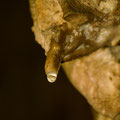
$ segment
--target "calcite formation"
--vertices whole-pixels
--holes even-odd
[[[43,48],[47,57],[45,65],[45,70],[47,77],[50,82],[54,82],[56,80],[59,69],[62,63],[65,71],[69,79],[72,83],[78,90],[88,101],[96,111],[103,115],[108,117],[106,119],[120,120],[120,1],[118,0],[30,0],[30,7],[33,20],[33,25],[32,29],[35,35],[35,39]]]
[[[80,58],[82,59],[77,59],[73,61],[67,62],[63,65],[65,71],[68,77],[74,86],[85,96],[88,101],[96,110],[104,115],[108,116],[111,118],[113,118],[119,114],[120,114],[120,63],[117,62],[117,58],[116,57],[112,55],[111,50],[116,49],[116,48],[103,48],[98,50],[92,54],[86,57]],[[120,47],[117,48],[118,49],[117,54],[119,54],[119,58],[118,59],[120,60]]]

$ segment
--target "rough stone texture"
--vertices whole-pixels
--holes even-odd
[[[50,28],[55,25],[59,25],[63,24],[64,20],[62,19],[63,15],[62,9],[61,8],[57,0],[30,0],[30,7],[31,11],[34,24],[34,27],[33,25],[32,29],[35,35],[35,40],[44,48],[46,52],[49,50],[50,42],[52,41],[50,41],[52,34],[52,32]]]
[[[54,28],[63,24],[63,23],[67,23],[70,29],[72,29],[79,25],[85,23],[83,22],[88,22],[88,18],[93,16],[88,14],[87,11],[93,12],[97,17],[97,15],[106,16],[103,20],[103,22],[99,22],[87,24],[90,26],[89,28],[84,28],[84,33],[88,33],[86,37],[92,38],[96,36],[91,36],[94,35],[87,30],[91,31],[91,25],[93,27],[98,25],[99,27],[104,26],[101,30],[103,32],[97,32],[98,36],[101,36],[99,40],[102,38],[103,41],[109,39],[111,40],[110,46],[116,46],[114,47],[109,47],[109,43],[107,48],[102,48],[98,50],[90,55],[86,57],[77,59],[63,64],[64,69],[68,77],[71,82],[78,90],[88,101],[96,111],[106,116],[111,117],[109,118],[99,116],[95,119],[100,120],[110,120],[110,118],[114,120],[120,120],[120,115],[119,117],[120,111],[120,49],[119,45],[120,37],[120,8],[120,1],[118,0],[72,0],[76,2],[80,1],[83,7],[83,10],[86,9],[85,14],[81,13],[78,14],[79,6],[75,7],[73,3],[70,8],[65,0],[30,0],[30,5],[33,21],[33,25],[32,29],[35,35],[36,41],[44,48],[46,53],[50,50],[51,37],[57,38],[59,31],[55,32],[57,34],[53,34]],[[117,27],[112,26],[113,23],[117,24]],[[77,8],[77,13],[72,9]],[[99,1],[102,2],[97,6]],[[110,34],[105,34],[110,31]],[[95,33],[93,31],[98,29],[94,29],[92,32]],[[111,15],[115,13],[115,16]],[[110,24],[110,30],[109,26]],[[82,30],[82,25],[81,28]]]
[[[64,63],[63,66],[66,73],[69,79],[75,87],[76,88],[83,94],[91,105],[99,112],[103,114],[112,118],[114,118],[119,112],[120,114],[120,64],[117,62],[116,61],[115,57],[112,55],[109,48],[105,48],[107,49],[101,49],[90,55],[90,56]]]

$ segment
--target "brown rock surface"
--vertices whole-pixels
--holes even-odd
[[[63,64],[64,69],[68,77],[71,82],[78,90],[88,101],[96,111],[115,120],[120,120],[120,43],[119,45],[120,37],[120,0],[105,0],[107,1],[101,0],[85,0],[85,2],[82,0],[72,0],[77,2],[81,1],[83,8],[82,10],[86,9],[85,13],[78,13],[79,9],[79,6],[77,6],[74,12],[74,3],[70,7],[65,0],[30,0],[30,5],[33,21],[33,25],[32,29],[35,35],[36,40],[45,50],[46,56],[51,47],[50,45],[51,43],[51,38],[57,39],[60,33],[61,26],[66,23],[70,29],[77,30],[76,27],[80,25],[80,31],[81,30],[84,34],[85,38],[92,39],[92,46],[96,51],[96,45],[98,50],[88,56],[71,61]],[[88,46],[83,48],[83,43],[80,47],[80,51],[85,51],[90,52],[86,50]],[[71,44],[69,38],[68,42],[71,46],[68,45],[67,50],[75,45],[73,43]],[[110,118],[98,118],[101,120],[107,120]],[[102,43],[107,43],[105,48],[101,48],[104,44]],[[100,18],[96,21],[97,18],[100,14]],[[75,37],[76,33],[71,37]],[[102,1],[100,2],[98,6],[98,1]],[[85,23],[84,27],[81,25]],[[60,53],[57,51],[57,55]],[[93,3],[91,5],[88,3]],[[92,21],[90,20],[95,20],[94,22]],[[49,63],[51,62],[49,58]],[[56,48],[56,46],[53,47]]]
[[[79,92],[83,94],[91,105],[99,112],[103,114],[112,118],[118,114],[119,113],[120,115],[120,65],[117,61],[116,63],[116,58],[112,55],[109,48],[105,48],[107,49],[101,49],[90,55],[90,56],[64,63],[63,66],[64,69],[68,77],[71,82],[78,90]],[[119,49],[120,51],[120,46]]]

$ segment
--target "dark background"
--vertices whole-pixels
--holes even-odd
[[[27,0],[10,0],[6,1],[2,0],[0,3],[1,12],[0,17],[1,22],[0,29],[1,36],[0,39],[0,120],[92,120],[91,112],[90,107],[86,101],[71,84],[68,80],[62,69],[60,69],[58,77],[55,83],[51,84],[47,81],[44,69],[45,58],[44,51],[41,46],[36,43],[34,39],[34,35],[31,30],[32,21],[29,10],[29,5]]]

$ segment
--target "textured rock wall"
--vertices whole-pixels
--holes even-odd
[[[101,117],[97,117],[101,120],[107,119],[106,120],[112,119],[116,120],[120,120],[120,43],[119,45],[120,39],[120,0],[105,0],[107,1],[101,0],[29,0],[30,4],[31,12],[33,20],[33,25],[32,29],[35,35],[35,40],[44,48],[48,59],[47,66],[53,66],[48,69],[50,69],[57,64],[52,62],[55,62],[57,58],[54,54],[56,54],[56,50],[58,56],[59,54],[58,48],[64,49],[64,54],[68,56],[63,57],[63,61],[72,60],[72,61],[64,63],[63,67],[68,77],[71,82],[77,89],[88,101],[93,108],[98,112],[108,117],[109,118]],[[67,24],[67,28],[71,30],[71,34],[67,35],[65,40],[66,44],[62,44],[59,42],[55,42],[58,43],[54,45],[54,41],[50,42],[53,37],[57,41],[59,41],[58,36],[60,35],[60,31],[62,28],[65,33],[64,28],[60,27],[64,24]],[[73,53],[71,54],[66,54],[66,50],[69,53],[72,47]],[[49,50],[51,50],[51,44],[53,47],[53,52]],[[59,47],[59,43],[65,47]],[[77,49],[75,48],[78,43],[79,45]],[[75,37],[78,33],[80,37]],[[82,58],[80,58],[85,55],[88,55]],[[90,45],[91,49],[88,49]],[[52,55],[54,57],[48,57]],[[75,60],[71,59],[78,58]]]

